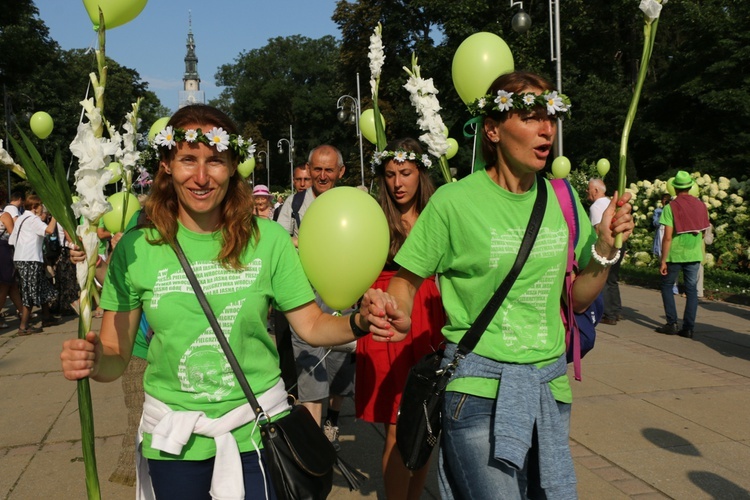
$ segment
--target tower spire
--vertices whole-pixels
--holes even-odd
[[[186,45],[187,50],[185,58],[185,72],[183,78],[184,90],[179,92],[179,108],[183,107],[188,104],[205,103],[205,96],[204,92],[200,90],[200,79],[197,68],[198,59],[195,50],[195,42],[192,30],[192,13],[189,9],[188,24],[188,33]]]

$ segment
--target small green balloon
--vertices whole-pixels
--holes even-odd
[[[140,203],[137,197],[131,193],[119,192],[112,195],[108,198],[108,202],[112,205],[112,210],[104,214],[102,218],[105,228],[113,234],[123,231],[123,216],[125,195],[128,195],[127,210],[126,215],[124,219],[125,225],[129,222],[134,213],[141,208]]]
[[[694,182],[690,189],[689,190],[689,194],[693,195],[695,197],[699,197],[700,193],[700,188],[697,183]]]
[[[237,169],[241,176],[245,178],[249,177],[254,170],[256,164],[255,157],[251,157],[246,160],[238,165]]]
[[[113,184],[118,182],[122,177],[122,165],[118,162],[111,162],[106,168],[111,171],[113,175],[112,179],[107,184]]]
[[[449,146],[447,151],[446,154],[446,158],[449,159],[453,158],[457,153],[459,146],[457,141],[453,138],[448,138],[447,141]]]
[[[598,161],[596,165],[597,172],[598,172],[601,178],[604,178],[609,171],[610,169],[610,163],[608,159],[604,158],[603,158],[599,160]]]
[[[33,114],[30,120],[30,127],[33,133],[40,139],[46,139],[52,132],[54,125],[53,119],[51,117],[48,113],[41,111]]]
[[[169,121],[170,117],[163,117],[156,120],[152,125],[149,130],[148,134],[148,138],[149,142],[153,141],[154,137],[160,132],[165,129]]]
[[[673,185],[674,177],[671,177],[667,182],[667,190],[669,194],[673,197],[676,196],[676,192],[674,187]]]
[[[360,130],[362,134],[367,140],[373,144],[376,144],[377,140],[375,125],[374,113],[373,109],[368,109],[363,111],[360,117]],[[380,117],[384,130],[386,125],[384,118],[381,113]]]
[[[562,179],[566,178],[569,174],[571,169],[571,165],[570,161],[567,157],[563,156],[559,156],[553,160],[552,167],[552,172],[554,177],[558,179]]]

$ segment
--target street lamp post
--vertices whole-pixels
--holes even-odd
[[[266,167],[268,177],[267,186],[270,190],[270,164],[268,156],[269,145],[267,141],[267,149],[264,151],[259,151],[257,154],[259,163],[265,163],[265,169]],[[264,155],[265,158],[261,158],[261,155]]]
[[[561,46],[560,23],[560,0],[548,0],[549,10],[550,36],[550,61],[555,62],[556,70],[556,90],[561,93],[562,91],[561,68]],[[510,0],[510,8],[520,5],[520,10],[514,15],[511,22],[513,30],[521,34],[526,32],[531,26],[531,17],[523,10],[523,2],[518,0]],[[563,125],[562,120],[558,118],[557,123],[557,136],[554,147],[554,152],[555,156],[559,156],[563,154]]]
[[[339,121],[343,123],[347,122],[355,124],[357,134],[359,142],[360,161],[361,171],[361,185],[365,185],[364,169],[363,146],[362,133],[360,127],[361,105],[359,72],[356,74],[357,90],[357,98],[346,94],[338,98],[337,105],[337,117]],[[351,101],[349,110],[344,109],[348,98]]]
[[[294,159],[294,153],[295,151],[292,125],[290,125],[290,139],[282,138],[278,141],[277,145],[279,152],[279,154],[283,154],[283,143],[286,142],[288,147],[288,160],[290,164],[290,184],[292,192],[294,191],[293,181]]]
[[[29,96],[22,93],[12,93],[8,92],[7,87],[3,84],[4,104],[5,117],[4,117],[6,134],[5,141],[5,148],[10,148],[10,140],[9,142],[10,129],[15,120],[15,115],[12,109],[12,103],[11,96],[20,96],[28,100],[30,104],[30,109],[34,109],[34,100]],[[10,202],[11,192],[11,169],[8,167],[7,174],[7,191],[8,203]]]

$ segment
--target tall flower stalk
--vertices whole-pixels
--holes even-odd
[[[649,64],[653,49],[659,18],[663,4],[668,0],[641,0],[639,7],[644,12],[644,44],[637,81],[626,118],[621,139],[619,159],[618,184],[618,192],[621,196],[625,192],[626,182],[627,151],[630,132],[634,121],[642,89],[648,70]],[[618,248],[622,248],[622,235],[618,234],[614,244]]]
[[[384,50],[382,40],[382,26],[379,22],[371,35],[368,56],[371,75],[370,82],[373,104],[373,112],[376,135],[376,151],[384,151],[387,141],[381,116],[378,104],[378,93],[382,66],[384,62],[385,58]]]
[[[403,67],[409,77],[404,87],[410,94],[410,100],[419,115],[417,123],[421,130],[427,132],[419,137],[420,141],[427,145],[429,153],[437,159],[446,184],[452,181],[446,154],[449,147],[445,133],[446,128],[439,112],[441,108],[437,97],[438,91],[434,85],[432,78],[428,79],[421,78],[421,72],[416,55],[412,53],[412,63],[411,68]]]

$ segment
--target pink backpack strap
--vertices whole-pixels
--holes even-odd
[[[577,265],[575,258],[575,249],[580,232],[575,204],[571,186],[566,179],[554,179],[550,181],[553,188],[568,226],[568,255],[564,283],[564,288],[567,300],[562,303],[561,312],[566,329],[566,350],[573,342],[573,354],[574,376],[576,380],[581,380],[581,359],[580,332],[576,323],[572,297],[573,281],[572,271]]]

